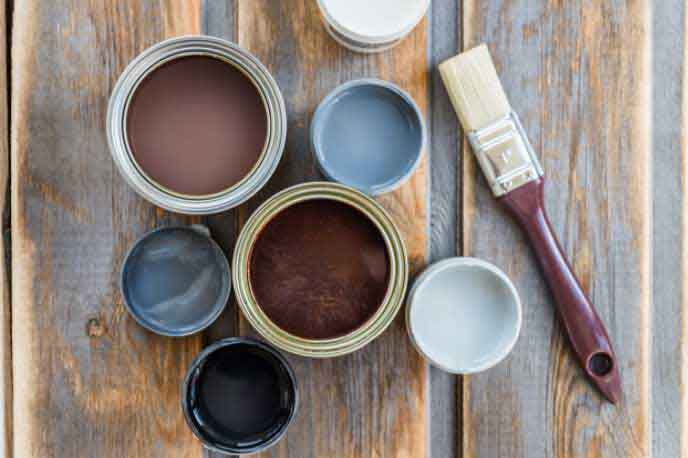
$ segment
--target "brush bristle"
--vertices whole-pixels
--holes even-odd
[[[483,44],[456,56],[444,62],[439,66],[440,72],[454,107],[465,130],[472,131],[485,127],[510,113],[511,108],[494,66],[487,47]]]

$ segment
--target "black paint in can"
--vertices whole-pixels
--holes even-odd
[[[207,448],[224,453],[243,454],[255,453],[267,449],[283,436],[294,417],[298,406],[298,392],[293,371],[284,357],[268,344],[249,338],[228,338],[217,342],[204,350],[194,361],[185,379],[182,396],[183,409],[188,424],[193,432]]]

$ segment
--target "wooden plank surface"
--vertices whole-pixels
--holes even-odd
[[[688,186],[687,140],[688,126],[688,98],[686,94],[686,2],[682,0],[667,0],[653,4],[652,43],[652,121],[653,241],[652,350],[651,431],[652,457],[688,457],[688,400],[686,396],[686,368],[688,364],[688,316],[686,288],[688,288],[688,208],[687,204]]]
[[[204,343],[233,333],[238,311],[233,306],[204,338],[173,340],[155,337],[134,324],[123,308],[115,283],[123,253],[139,234],[159,225],[191,221],[153,208],[130,192],[112,165],[103,133],[107,97],[120,71],[135,54],[166,36],[203,32],[236,41],[258,55],[274,74],[287,99],[290,121],[286,157],[266,189],[240,209],[204,219],[229,255],[240,224],[265,198],[291,184],[319,178],[308,149],[307,129],[315,105],[337,84],[356,77],[376,76],[397,82],[411,92],[428,115],[431,138],[428,164],[405,189],[383,200],[410,234],[415,268],[459,251],[495,262],[513,277],[524,301],[524,329],[513,355],[498,367],[459,383],[458,410],[446,404],[456,387],[455,377],[427,369],[408,343],[401,319],[373,345],[351,356],[322,362],[291,357],[302,385],[302,410],[285,441],[265,456],[305,458],[330,456],[345,457],[669,457],[688,456],[685,389],[686,341],[686,190],[685,1],[620,1],[433,0],[430,18],[395,51],[373,56],[354,55],[334,43],[322,29],[313,1],[134,0],[103,2],[88,0],[26,1],[14,2],[12,66],[12,331],[13,367],[0,364],[0,377],[6,381],[0,404],[11,402],[11,375],[15,381],[14,409],[4,409],[0,430],[9,431],[14,416],[15,456],[201,456],[201,450],[184,425],[178,407],[178,384],[188,363]],[[575,269],[609,329],[621,361],[626,397],[619,409],[603,403],[584,380],[554,322],[551,301],[520,231],[495,204],[468,150],[454,156],[462,141],[433,66],[456,51],[484,41],[489,44],[513,106],[517,109],[547,172],[547,210]],[[11,357],[6,277],[0,265],[0,363]],[[7,125],[5,72],[0,72],[0,136]],[[0,190],[6,189],[8,148],[0,139]],[[426,214],[431,213],[431,248],[427,248]],[[3,442],[1,456],[10,456],[11,440]],[[433,193],[429,206],[426,188],[431,177]],[[243,321],[238,331],[251,332]]]
[[[461,156],[457,154],[462,138],[456,124],[453,110],[437,68],[441,62],[455,55],[460,51],[462,30],[460,9],[457,0],[433,0],[428,11],[429,42],[430,102],[428,119],[430,136],[428,149],[430,176],[430,253],[429,262],[433,263],[446,258],[456,256],[461,243],[456,237],[461,234],[460,180]],[[430,439],[427,454],[428,458],[457,458],[460,440],[459,406],[456,400],[461,388],[460,378],[431,366],[429,376],[430,389],[429,393]]]
[[[164,38],[180,34],[199,33],[201,25],[201,0],[134,0],[105,2],[85,0],[27,0],[15,3],[12,60],[12,238],[14,413],[15,457],[201,457],[201,449],[185,425],[179,406],[179,385],[190,360],[201,349],[201,338],[172,339],[159,337],[142,329],[127,314],[116,286],[123,255],[137,237],[155,227],[189,220],[160,211],[136,196],[117,174],[106,144],[104,123],[109,94],[121,70],[139,52]]]
[[[1,1],[0,6],[0,206],[2,226],[2,237],[0,237],[0,380],[2,384],[0,391],[0,458],[9,458],[12,454],[12,373],[10,288],[8,271],[9,257],[7,242],[9,227],[9,176],[10,172],[9,149],[9,112],[7,75],[8,77],[7,32],[6,1]]]
[[[650,347],[649,322],[651,291],[650,82],[650,6],[648,1],[583,1],[551,2],[463,0],[464,44],[467,48],[487,41],[513,107],[520,115],[534,147],[539,154],[548,179],[546,205],[555,230],[580,279],[607,326],[619,358],[625,398],[616,408],[604,402],[585,380],[554,321],[551,300],[521,233],[497,206],[469,152],[464,149],[464,254],[485,258],[506,270],[515,282],[524,302],[524,327],[514,353],[496,369],[465,379],[463,402],[463,457],[495,458],[500,457],[650,457]]]
[[[402,312],[394,324],[376,341],[352,355],[328,360],[312,360],[290,356],[300,383],[302,400],[300,414],[284,440],[264,456],[302,458],[339,457],[420,457],[426,454],[426,409],[427,367],[412,347],[406,335]],[[309,122],[316,105],[339,84],[358,77],[378,77],[396,82],[412,95],[423,111],[427,112],[428,90],[426,22],[422,23],[409,38],[391,52],[367,56],[347,51],[329,37],[321,24],[315,2],[308,0],[282,2],[257,0],[238,3],[236,22],[239,43],[257,55],[275,76],[285,97],[289,120],[289,130],[285,155],[275,176],[261,193],[248,204],[249,210],[275,192],[293,184],[319,178],[308,144]],[[414,271],[424,264],[427,254],[427,160],[412,179],[399,190],[379,199],[392,214],[405,235]],[[241,332],[251,332],[248,324],[242,320]]]

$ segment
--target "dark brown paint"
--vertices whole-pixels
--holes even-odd
[[[133,95],[127,115],[128,141],[134,157],[139,166],[153,181],[175,192],[188,195],[209,195],[228,189],[247,175],[259,159],[267,137],[267,113],[257,88],[238,68],[221,60],[204,56],[187,56],[165,63],[145,77]]]
[[[334,338],[349,333],[364,324],[380,307],[388,290],[390,261],[385,242],[379,230],[370,219],[352,206],[332,200],[316,199],[295,204],[283,210],[272,219],[257,237],[250,258],[250,282],[258,305],[277,326],[294,335],[310,339]]]

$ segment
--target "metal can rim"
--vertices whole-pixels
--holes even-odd
[[[113,90],[109,101],[106,124],[108,144],[115,164],[127,183],[141,196],[158,206],[171,211],[188,214],[209,214],[221,212],[245,202],[259,190],[273,174],[282,156],[286,140],[286,109],[283,97],[276,82],[265,66],[253,55],[238,45],[215,37],[193,35],[172,38],[147,48],[130,62],[120,76]],[[259,91],[263,100],[268,118],[268,131],[264,148],[253,170],[237,184],[219,193],[207,196],[184,196],[164,189],[146,177],[133,159],[126,135],[126,115],[130,99],[140,81],[154,69],[165,62],[190,55],[204,55],[220,59],[244,72]]]
[[[198,333],[206,329],[212,325],[226,309],[232,290],[232,280],[231,267],[226,255],[218,243],[210,234],[205,232],[207,228],[201,225],[173,225],[169,226],[161,226],[146,232],[139,236],[126,252],[119,270],[118,286],[123,303],[130,316],[141,326],[156,334],[173,338],[190,336]],[[206,238],[217,254],[222,256],[218,257],[223,260],[222,264],[228,278],[228,284],[226,289],[222,295],[222,299],[218,301],[218,306],[206,318],[205,322],[195,327],[185,331],[176,331],[169,328],[157,327],[141,317],[139,311],[130,304],[125,293],[125,276],[127,264],[132,254],[141,243],[161,232],[177,230],[192,231]]]
[[[427,266],[416,278],[408,293],[405,317],[407,334],[417,352],[428,362],[446,372],[458,375],[468,375],[484,371],[498,364],[510,354],[518,340],[522,326],[523,316],[523,306],[519,293],[510,277],[501,269],[495,265],[485,260],[473,257],[463,257],[459,256],[448,258]],[[415,335],[411,315],[413,311],[418,305],[416,300],[418,290],[430,280],[435,274],[451,266],[461,266],[485,270],[494,275],[506,286],[512,296],[516,310],[516,319],[513,325],[515,331],[512,339],[492,358],[487,361],[472,367],[453,368],[439,362],[425,351]]]
[[[335,104],[340,96],[346,91],[363,86],[372,86],[381,88],[394,94],[408,106],[414,114],[420,127],[420,144],[412,163],[403,174],[390,181],[359,190],[375,197],[396,190],[409,180],[420,166],[427,144],[427,126],[420,108],[410,94],[395,84],[391,82],[377,78],[361,78],[348,81],[338,86],[328,93],[318,105],[313,115],[309,131],[310,148],[318,169],[328,180],[349,186],[336,170],[327,165],[324,154],[316,140],[324,112],[327,108]]]
[[[256,210],[246,223],[239,236],[235,248],[232,264],[233,286],[240,307],[245,317],[261,336],[279,348],[298,355],[317,358],[333,357],[350,353],[361,348],[379,336],[393,321],[403,304],[409,275],[408,256],[401,233],[387,211],[370,197],[353,188],[341,184],[326,182],[311,182],[290,187],[274,195]],[[279,212],[296,203],[316,199],[330,199],[350,205],[364,214],[378,229],[385,240],[390,260],[390,275],[388,291],[380,306],[371,318],[355,330],[345,335],[329,339],[305,339],[286,332],[271,321],[258,305],[251,288],[249,274],[249,264],[252,246],[261,230]]]
[[[325,25],[331,27],[332,31],[340,34],[345,38],[354,42],[353,47],[359,44],[364,46],[360,52],[370,52],[383,51],[395,45],[410,33],[421,21],[426,15],[430,5],[430,0],[422,0],[423,4],[417,15],[407,22],[405,26],[400,28],[395,32],[387,35],[373,36],[360,34],[346,27],[335,18],[331,14],[322,0],[316,0]],[[381,46],[382,48],[378,49],[368,48],[368,46]],[[339,42],[348,48],[349,44]]]
[[[181,384],[181,406],[187,426],[203,445],[210,450],[220,453],[228,453],[242,455],[257,453],[267,450],[279,442],[286,434],[289,428],[298,414],[300,405],[299,384],[292,366],[287,359],[278,350],[268,343],[249,337],[227,337],[211,344],[194,357]],[[258,347],[275,357],[287,374],[293,389],[294,402],[288,418],[281,430],[264,444],[246,451],[223,449],[206,441],[192,420],[187,401],[188,390],[194,373],[204,361],[214,352],[224,347],[241,344]]]

